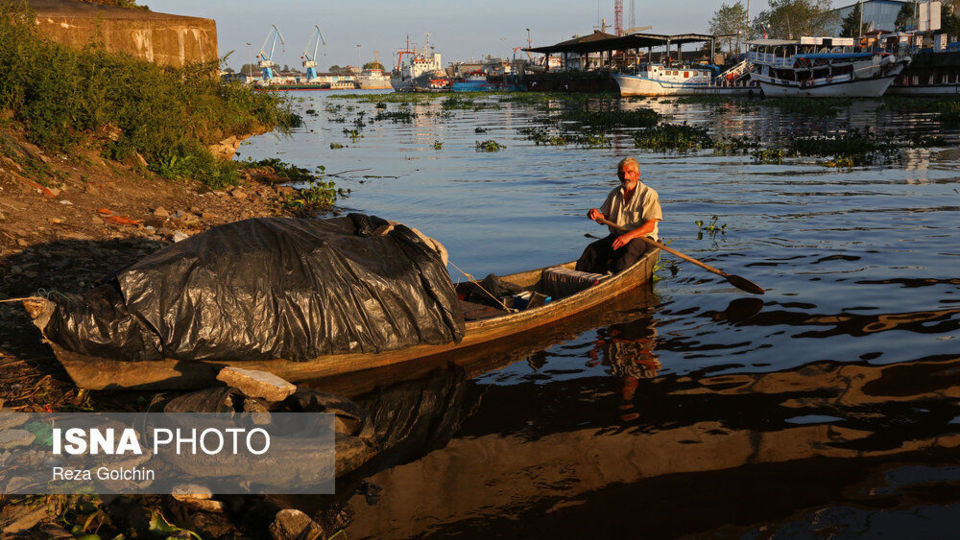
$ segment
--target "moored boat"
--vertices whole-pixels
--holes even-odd
[[[759,40],[751,43],[758,48],[748,53],[748,60],[756,66],[752,77],[757,80],[766,97],[880,97],[910,61],[909,57],[886,52],[853,52],[854,39],[850,38],[803,37],[799,41],[787,40]]]
[[[434,51],[433,47],[429,41],[429,34],[427,34],[426,44],[423,49],[411,48],[408,37],[406,46],[397,52],[398,58],[397,65],[390,77],[390,84],[396,92],[425,91],[437,91],[449,88],[449,78],[446,84],[447,88],[442,88],[443,84],[439,82],[447,76],[443,72],[441,54]],[[403,62],[404,56],[408,56],[407,63]]]
[[[379,68],[363,69],[357,81],[360,89],[391,89],[390,77],[385,74],[382,69]]]
[[[45,339],[79,388],[98,390],[140,389],[145,390],[200,388],[212,384],[219,369],[228,365],[268,371],[292,382],[309,381],[418,360],[434,359],[450,354],[461,354],[506,338],[544,329],[561,321],[597,307],[650,281],[660,249],[653,249],[633,266],[618,274],[584,282],[573,270],[575,262],[502,276],[501,280],[527,291],[550,295],[553,300],[540,306],[514,312],[462,301],[466,322],[463,340],[438,345],[421,344],[401,349],[368,354],[359,353],[327,355],[302,362],[283,359],[240,361],[187,361],[170,359],[137,361],[124,361],[75,353]],[[35,324],[43,331],[54,305],[48,301],[28,300],[24,304]],[[578,281],[587,288],[576,291]]]
[[[612,75],[619,87],[621,96],[707,95],[748,95],[760,92],[755,84],[750,81],[749,77],[738,74],[737,78],[721,76],[717,67],[672,66],[656,63],[640,65],[633,73],[618,73]]]

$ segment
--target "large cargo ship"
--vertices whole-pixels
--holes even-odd
[[[426,45],[421,49],[411,48],[408,37],[406,47],[398,51],[398,59],[397,66],[391,75],[390,83],[394,90],[398,92],[427,91],[438,91],[449,90],[450,80],[443,71],[441,54],[435,51],[429,40],[429,34],[427,34]],[[406,55],[407,61],[403,62]]]

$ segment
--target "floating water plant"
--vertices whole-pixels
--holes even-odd
[[[494,140],[487,140],[482,142],[478,141],[475,143],[477,151],[490,152],[496,152],[506,148],[506,146],[501,144]]]
[[[330,143],[329,147],[331,148],[329,149],[341,149],[345,147],[341,144],[337,143]]]
[[[583,109],[572,108],[561,112],[560,119],[564,121],[576,122],[582,125],[588,125],[596,129],[607,129],[617,127],[648,127],[656,125],[660,118],[660,114],[648,108],[640,108],[632,110],[591,111]]]
[[[482,127],[476,127],[474,131],[474,132],[478,134],[487,132],[487,129],[486,129]]]
[[[435,140],[433,143],[433,148],[436,150],[441,150],[443,146],[443,142],[439,141],[440,140]]]
[[[702,239],[705,232],[713,240],[717,234],[725,235],[726,224],[722,224],[718,223],[718,215],[713,215],[710,221],[706,223],[702,220],[696,220],[695,223],[698,228],[698,240]]]
[[[713,141],[713,147],[715,154],[725,155],[732,154],[740,154],[761,148],[759,136],[755,138],[739,137],[729,138],[717,139]]]
[[[655,127],[646,129],[634,136],[634,140],[636,148],[643,148],[659,150],[670,149],[687,150],[713,147],[713,141],[705,128],[683,124],[662,124]]]
[[[404,108],[399,109],[401,110],[393,111],[380,110],[375,117],[371,120],[376,121],[389,120],[395,123],[412,123],[413,118],[416,116],[410,109]]]
[[[759,149],[751,153],[755,163],[778,164],[782,163],[784,156],[784,151],[781,149]]]

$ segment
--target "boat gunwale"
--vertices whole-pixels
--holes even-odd
[[[228,366],[268,371],[292,382],[314,380],[423,359],[477,346],[497,339],[530,331],[587,310],[649,281],[660,252],[659,247],[649,251],[631,267],[579,292],[532,309],[467,323],[462,341],[442,344],[419,344],[403,348],[377,352],[364,352],[321,355],[304,361],[280,359],[256,360],[179,360],[167,358],[139,361],[117,360],[68,351],[44,337],[44,342],[50,345],[56,357],[78,387],[91,390],[162,390],[200,388],[207,383],[214,384],[217,371]],[[558,266],[572,266],[573,261],[501,276],[504,281]]]

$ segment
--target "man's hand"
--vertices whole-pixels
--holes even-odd
[[[595,221],[599,223],[601,222],[600,220],[605,218],[604,214],[600,212],[598,208],[591,208],[588,212],[588,218]]]
[[[626,245],[633,239],[629,233],[625,233],[618,236],[613,242],[612,247],[614,250],[618,250]]]

